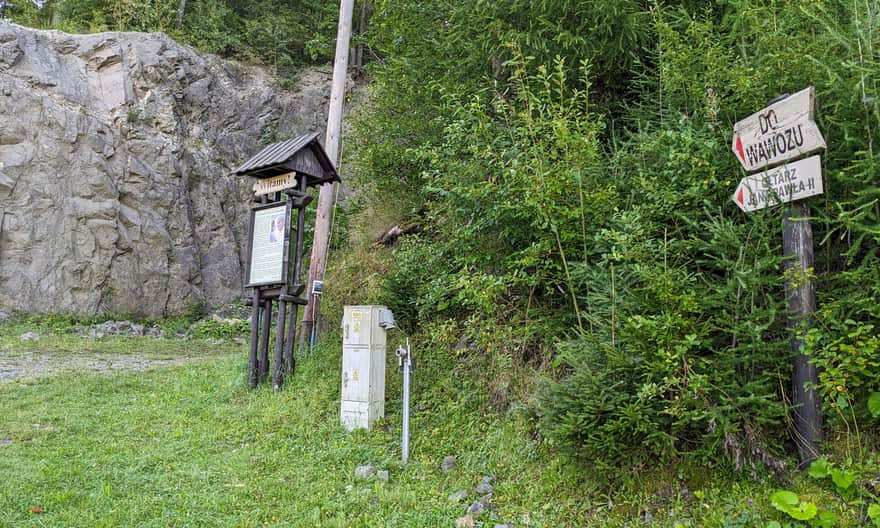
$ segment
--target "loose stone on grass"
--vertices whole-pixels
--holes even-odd
[[[0,438],[0,446],[7,446],[12,444],[12,440],[7,438]]]
[[[77,326],[74,330],[79,336],[87,338],[100,339],[109,336],[121,336],[138,337],[142,336],[155,337],[162,337],[162,331],[155,325],[148,328],[142,325],[125,320],[121,321],[111,320],[89,326]]]
[[[443,473],[447,473],[455,467],[457,460],[455,456],[447,456],[443,458],[441,463],[440,468]]]
[[[467,509],[467,513],[475,515],[478,515],[485,512],[489,510],[490,506],[486,498],[483,498],[472,503]]]
[[[35,332],[30,332],[30,331],[21,335],[20,338],[21,341],[35,341],[40,339],[40,335]]]
[[[489,476],[484,476],[480,484],[477,485],[475,489],[475,493],[479,495],[491,495],[494,491],[494,487],[491,483],[493,479]]]
[[[462,501],[467,498],[468,494],[469,494],[467,490],[461,489],[449,495],[448,498],[449,501],[458,503]]]
[[[455,523],[456,528],[471,528],[475,526],[475,521],[473,515],[466,515],[466,516],[456,519],[456,525]]]
[[[377,478],[385,482],[388,482],[390,477],[389,472],[386,470],[381,470],[376,473]]]
[[[376,467],[372,463],[368,463],[368,464],[356,467],[355,470],[355,477],[362,479],[370,479],[376,475]]]

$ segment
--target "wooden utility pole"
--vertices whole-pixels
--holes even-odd
[[[321,186],[318,200],[313,242],[307,286],[308,302],[304,312],[300,337],[300,351],[304,350],[306,339],[311,344],[315,337],[315,326],[320,314],[319,307],[319,297],[312,294],[315,280],[322,281],[325,273],[333,201],[337,183]],[[324,148],[331,162],[337,167],[339,160],[339,144],[341,132],[341,123],[349,54],[354,0],[341,0],[336,49],[326,135]]]

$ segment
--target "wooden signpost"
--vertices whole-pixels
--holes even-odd
[[[823,186],[820,155],[792,162],[746,177],[742,179],[733,196],[733,200],[743,212],[750,212],[771,206],[803,199],[823,193]]]
[[[786,295],[789,310],[788,327],[791,333],[790,348],[792,356],[792,418],[794,426],[793,436],[802,468],[808,466],[819,454],[817,444],[823,437],[820,401],[814,387],[819,383],[816,367],[801,350],[803,343],[799,336],[806,331],[816,307],[815,287],[811,279],[813,268],[813,245],[809,206],[800,200],[823,193],[821,158],[817,155],[806,157],[826,149],[826,144],[814,120],[814,87],[809,87],[795,94],[777,99],[762,110],[735,124],[731,148],[745,170],[753,174],[742,179],[731,198],[742,211],[749,212],[780,204],[787,204],[783,224],[783,253],[785,257]]]
[[[285,377],[293,373],[295,366],[293,350],[299,306],[308,302],[302,297],[305,287],[301,280],[303,246],[305,234],[305,208],[313,198],[307,194],[309,188],[340,180],[334,166],[317,140],[316,133],[267,146],[256,155],[236,169],[236,174],[254,178],[254,204],[251,209],[247,243],[245,289],[252,293],[244,299],[252,307],[250,344],[248,367],[248,383],[252,388],[269,378],[269,346],[274,303],[278,304],[272,384],[275,389],[281,388]]]
[[[793,95],[787,96],[771,104],[762,110],[735,124],[732,145],[732,149],[745,170],[751,172],[775,166],[786,161],[802,157],[826,149],[825,142],[814,120],[814,87],[809,87]]]

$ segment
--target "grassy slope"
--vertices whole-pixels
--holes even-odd
[[[284,526],[309,527],[452,526],[467,505],[449,502],[448,495],[460,489],[472,489],[484,474],[496,477],[493,507],[499,519],[485,521],[484,527],[508,521],[520,526],[622,526],[627,520],[640,526],[643,511],[651,511],[655,526],[752,526],[773,516],[766,502],[773,486],[726,480],[730,476],[701,474],[684,483],[671,471],[632,476],[624,491],[612,492],[558,460],[532,440],[527,419],[520,412],[496,413],[487,409],[479,387],[479,374],[465,375],[446,350],[425,351],[416,379],[412,458],[406,469],[399,462],[400,375],[390,369],[386,420],[372,432],[345,433],[338,425],[339,342],[329,338],[313,357],[301,362],[295,377],[282,392],[245,389],[245,350],[200,364],[143,373],[66,375],[34,381],[0,383],[0,439],[12,440],[0,448],[0,526]],[[390,482],[355,480],[354,468],[369,461],[391,472]],[[439,471],[438,462],[448,453],[459,456],[459,466],[447,475]],[[104,343],[109,349],[132,348],[130,339],[114,338]],[[190,352],[212,350],[206,339],[190,342]],[[151,349],[159,354],[174,341],[156,340]],[[806,492],[826,505],[831,497],[808,488]]]

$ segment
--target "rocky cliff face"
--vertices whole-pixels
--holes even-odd
[[[241,295],[248,183],[229,173],[268,142],[323,129],[331,72],[306,71],[298,89],[280,91],[264,71],[197,54],[162,34],[114,33],[75,35],[27,29],[0,21],[0,310],[91,313],[103,311],[159,316],[181,312],[194,302],[224,303]]]

